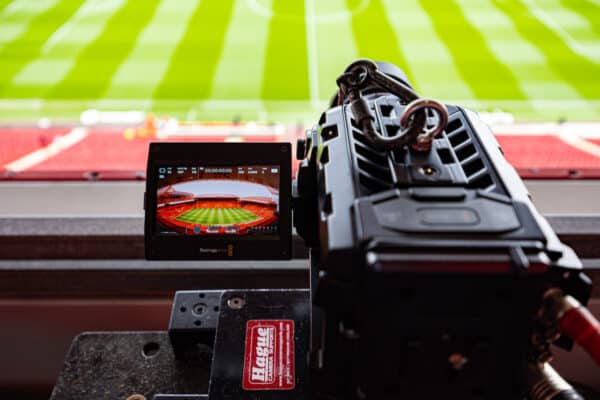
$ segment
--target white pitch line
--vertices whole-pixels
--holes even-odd
[[[62,136],[57,137],[48,145],[24,156],[4,166],[5,169],[12,172],[21,172],[43,162],[65,150],[86,138],[88,134],[87,129],[79,127],[72,129],[69,133]]]
[[[317,41],[316,34],[315,9],[314,0],[305,0],[305,16],[307,47],[308,52],[307,57],[309,77],[309,86],[311,105],[314,109],[318,109],[320,102],[319,89],[318,66]]]
[[[600,63],[600,54],[591,53],[586,49],[576,40],[550,17],[544,10],[536,5],[534,0],[523,0],[523,2],[534,16],[550,29],[556,33],[565,43],[570,49],[581,56],[586,58],[595,63]]]
[[[314,19],[316,24],[328,24],[345,21],[351,18],[355,15],[362,13],[370,4],[371,0],[361,0],[361,3],[352,10],[344,10],[336,12],[328,13],[321,15],[316,15]]]
[[[370,3],[371,0],[361,0],[361,3],[351,11],[346,10],[319,15],[314,15],[313,21],[317,24],[329,24],[342,21],[346,21],[354,15],[358,14],[364,11]],[[257,0],[247,0],[248,7],[257,15],[267,18],[271,18],[274,14],[272,10],[266,7]],[[290,18],[296,18],[296,16],[288,14],[276,14],[279,16]]]

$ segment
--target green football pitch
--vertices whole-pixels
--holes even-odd
[[[179,118],[210,120],[236,119],[314,122],[335,90],[335,79],[347,64],[360,57],[391,61],[405,70],[419,94],[485,111],[504,110],[522,119],[600,119],[600,0],[277,0],[0,0],[0,120],[41,117],[76,118],[84,109],[123,110],[152,110]]]
[[[176,217],[175,219],[181,221],[201,225],[223,225],[244,224],[261,218],[260,217],[242,208],[195,208]]]

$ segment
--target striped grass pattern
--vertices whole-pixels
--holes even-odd
[[[175,219],[181,221],[201,225],[216,225],[214,226],[227,225],[242,224],[261,219],[258,216],[242,208],[195,208],[176,217]]]
[[[354,59],[364,57],[392,62],[404,69],[419,94],[461,104],[480,110],[501,110],[515,113],[518,118],[552,120],[563,118],[600,120],[600,0],[403,0],[296,0],[0,0],[0,121],[17,117],[76,116],[86,108],[155,110],[180,118],[225,119],[313,120],[335,91],[335,77]]]

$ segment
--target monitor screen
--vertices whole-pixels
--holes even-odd
[[[201,235],[212,236],[227,235],[259,237],[263,239],[273,238],[278,240],[279,230],[279,199],[280,167],[276,165],[237,165],[233,166],[167,165],[158,167],[158,174],[156,220],[156,234],[161,235]]]

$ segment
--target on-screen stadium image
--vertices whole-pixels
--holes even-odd
[[[274,166],[238,166],[234,167],[163,167],[157,194],[157,233],[161,235],[177,234],[192,235],[225,235],[278,234],[279,194],[278,186],[279,180],[278,168]]]

